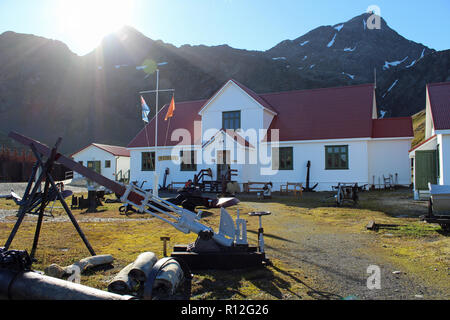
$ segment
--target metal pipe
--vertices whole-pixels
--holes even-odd
[[[0,269],[0,300],[129,300],[135,298],[131,296],[120,295],[59,279],[50,277],[33,272],[21,272],[17,273],[7,269]]]

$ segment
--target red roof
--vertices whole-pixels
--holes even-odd
[[[372,118],[374,98],[374,84],[368,84],[351,86],[306,90],[266,94],[261,94],[262,98],[272,105],[278,113],[274,118],[269,128],[268,138],[270,142],[270,129],[279,129],[279,141],[314,140],[356,138],[372,137]]]
[[[429,84],[427,86],[430,102],[432,117],[434,125],[434,130],[446,130],[450,129],[450,82],[441,83]]]
[[[184,145],[201,145],[201,131],[197,133],[197,137],[194,133],[194,121],[201,121],[201,117],[198,114],[199,111],[206,101],[207,100],[197,100],[199,101],[180,102],[176,103],[176,109],[173,117],[166,121],[164,119],[167,112],[167,105],[162,108],[158,115],[158,146],[173,146],[181,144]],[[155,145],[155,128],[156,122],[154,117],[137,135],[129,144],[127,148],[152,147]],[[185,140],[181,138],[177,141],[171,141],[172,134],[176,129],[181,129],[180,133],[185,130],[191,134],[190,140]],[[198,141],[194,141],[195,138]]]
[[[400,118],[395,118],[377,119],[373,120],[373,125],[372,138],[386,138],[409,137],[414,137],[414,133],[412,123],[412,117],[398,117]]]
[[[90,146],[94,146],[107,152],[110,153],[115,156],[119,156],[130,157],[130,153],[125,147],[108,145],[95,143],[93,143],[72,154],[71,157],[90,147]]]
[[[405,118],[373,120],[374,84],[368,84],[340,87],[261,94],[257,94],[236,81],[231,80],[266,108],[276,113],[268,129],[280,129],[280,141],[314,140],[383,137],[413,137],[411,118]],[[158,146],[173,146],[178,145],[179,141],[170,141],[172,133],[177,129],[187,129],[191,135],[191,140],[183,141],[183,145],[201,145],[201,132],[194,136],[194,121],[201,121],[201,116],[198,114],[211,99],[194,101],[179,102],[173,118],[169,121],[164,121],[165,111],[160,112],[158,119]],[[154,146],[155,119],[152,120],[130,143],[127,148],[150,147]],[[235,140],[248,146],[248,141],[236,135]]]

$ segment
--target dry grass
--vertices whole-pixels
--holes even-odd
[[[378,223],[402,225],[393,229],[383,229],[378,232],[372,248],[367,248],[377,255],[404,267],[411,273],[420,275],[435,286],[443,283],[448,287],[448,276],[450,239],[440,231],[440,227],[419,222],[416,216],[426,213],[426,206],[412,201],[408,192],[402,192],[377,192],[361,194],[361,205],[338,208],[334,208],[330,193],[305,194],[302,200],[291,197],[275,197],[271,200],[259,201],[253,196],[240,195],[241,202],[238,206],[231,208],[230,213],[235,217],[237,208],[242,213],[253,211],[259,206],[272,212],[272,216],[264,218],[264,225],[267,235],[266,240],[267,246],[276,250],[283,247],[286,240],[281,237],[287,225],[297,216],[314,222],[319,233],[321,226],[343,233],[374,233],[365,229],[368,222],[373,219]],[[107,204],[96,214],[85,214],[80,210],[73,210],[75,217],[80,220],[92,217],[118,218],[123,220],[108,222],[79,222],[82,228],[97,254],[110,254],[115,258],[114,269],[90,272],[82,277],[82,283],[104,290],[109,282],[119,270],[131,262],[143,251],[152,251],[162,258],[162,247],[161,236],[171,236],[170,246],[177,244],[185,244],[195,241],[196,235],[192,234],[187,235],[177,231],[172,227],[154,218],[142,215],[120,216],[118,210],[119,204]],[[302,270],[293,268],[289,261],[272,260],[273,265],[260,270],[246,270],[237,273],[210,271],[196,274],[193,280],[192,295],[193,299],[315,299],[338,298],[327,294],[321,286],[323,282],[313,270]],[[35,269],[40,270],[53,263],[65,266],[90,255],[70,222],[53,222],[49,219],[43,225],[37,256],[38,262],[34,265]],[[15,249],[30,249],[33,239],[35,224],[28,218],[23,224],[11,246]],[[259,219],[248,217],[249,243],[256,244]],[[211,214],[204,218],[203,222],[217,230],[219,222],[219,210],[211,210]],[[9,223],[0,223],[0,243],[4,243],[13,225],[13,220]],[[0,208],[16,209],[15,206],[2,199],[0,203]],[[59,208],[56,215],[66,215]],[[429,270],[433,270],[432,277],[427,276]]]
[[[416,146],[418,144],[425,139],[425,126],[426,114],[425,110],[423,110],[412,116],[414,134],[414,138],[412,142],[412,147]]]

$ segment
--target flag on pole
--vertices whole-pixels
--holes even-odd
[[[173,117],[175,109],[175,104],[174,97],[173,95],[168,111],[166,115],[165,120],[166,122],[169,118]]]
[[[142,114],[142,120],[146,122],[146,123],[150,122],[148,120],[148,116],[150,112],[150,109],[146,103],[143,97],[141,96]]]

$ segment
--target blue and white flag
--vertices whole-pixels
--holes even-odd
[[[148,120],[148,116],[150,112],[150,109],[146,103],[143,97],[141,96],[142,114],[142,120],[146,122],[146,123],[150,122]]]

